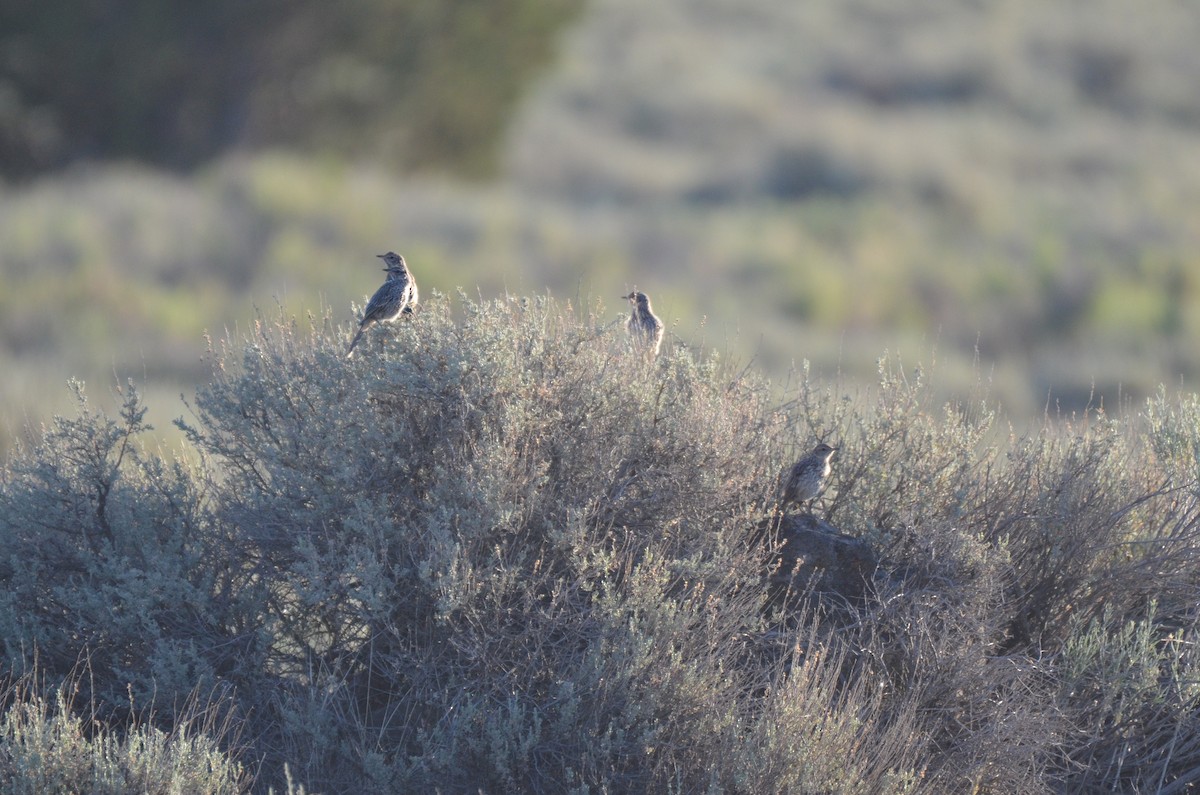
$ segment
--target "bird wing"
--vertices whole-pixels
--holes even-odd
[[[793,464],[787,474],[785,486],[785,497],[792,500],[799,489],[801,478],[805,471],[807,462],[803,459]]]
[[[364,312],[363,323],[372,322],[391,314],[396,303],[397,296],[405,287],[395,284],[395,279],[390,279],[378,288],[369,301]]]

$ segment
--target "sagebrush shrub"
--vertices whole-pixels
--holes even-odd
[[[224,751],[255,763],[256,788],[291,786],[288,770],[316,792],[1020,792],[1181,786],[1200,762],[1196,745],[1197,493],[1188,406],[1151,405],[1148,444],[1135,421],[1092,416],[1085,425],[1050,424],[1023,439],[1005,431],[982,397],[963,405],[932,406],[924,378],[882,361],[879,389],[851,396],[803,377],[792,395],[677,346],[648,362],[598,310],[542,298],[481,301],[432,296],[414,316],[366,336],[354,360],[344,358],[348,327],[268,319],[212,352],[213,375],[180,421],[191,446],[186,459],[168,462],[141,449],[142,407],[131,388],[119,419],[84,410],[7,464],[0,499],[0,642],[11,671],[36,656],[48,681],[63,681],[84,657],[92,674],[79,688],[104,724],[120,731],[141,705],[152,705],[152,724],[170,731],[193,693],[210,693],[240,728]],[[779,517],[780,472],[820,439],[840,446],[831,485],[816,511],[836,527],[871,543],[883,559],[864,598],[797,588],[795,599],[772,599],[773,539],[761,530]],[[1121,751],[1134,724],[1155,727],[1135,753]]]
[[[85,658],[94,675],[80,683],[102,714],[126,715],[131,701],[143,705],[182,704],[193,691],[213,692],[228,686],[252,685],[264,668],[263,606],[251,573],[236,553],[238,539],[220,534],[205,498],[206,480],[181,460],[168,461],[143,451],[144,409],[133,386],[127,387],[119,419],[91,412],[79,384],[74,385],[82,412],[76,420],[56,419],[38,448],[19,452],[7,466],[0,501],[0,582],[0,646],[8,660],[31,660],[36,651],[40,671],[48,678],[64,678]]]
[[[166,733],[138,719],[116,729],[98,723],[92,709],[78,701],[77,687],[87,677],[75,676],[49,690],[38,682],[40,674],[36,671],[7,686],[0,696],[7,709],[0,718],[0,790],[11,795],[50,795],[58,793],[88,793],[92,795],[125,795],[132,792],[172,795],[236,795],[247,791],[252,777],[220,747],[229,739],[230,726],[212,711],[207,713],[194,702],[179,706],[172,729]]]

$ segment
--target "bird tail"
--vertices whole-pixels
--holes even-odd
[[[362,328],[360,328],[354,337],[349,346],[346,354],[346,358],[349,359],[353,357],[355,347],[362,337],[364,332]]]

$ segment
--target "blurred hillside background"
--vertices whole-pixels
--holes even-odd
[[[635,285],[650,293],[676,344],[710,347],[784,379],[804,359],[819,377],[869,381],[884,350],[938,370],[937,382],[950,394],[982,381],[1017,424],[1053,412],[1141,397],[1158,387],[1195,389],[1200,363],[1200,12],[1189,3],[930,0],[479,0],[183,2],[179,0],[9,0],[0,9],[0,451],[70,400],[66,379],[79,376],[101,404],[110,386],[129,377],[146,384],[153,422],[162,430],[184,410],[177,396],[204,377],[205,332],[217,337],[280,305],[304,323],[327,312],[344,324],[381,279],[376,254],[392,248],[406,255],[423,291],[541,292],[604,303],[614,320],[626,310],[617,296]]]

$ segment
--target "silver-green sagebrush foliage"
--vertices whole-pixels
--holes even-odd
[[[1010,438],[984,400],[945,408],[930,405],[925,380],[884,360],[878,391],[850,396],[804,378],[784,396],[749,373],[676,346],[647,361],[602,309],[541,298],[486,301],[433,296],[410,321],[371,331],[353,360],[344,359],[347,324],[261,320],[249,335],[213,346],[211,378],[180,419],[190,448],[173,462],[143,450],[144,407],[131,387],[118,418],[95,414],[86,404],[7,463],[0,497],[0,649],[11,677],[34,667],[48,683],[70,681],[100,729],[135,749],[139,731],[175,732],[201,697],[236,729],[212,737],[223,758],[254,774],[230,779],[243,792],[304,785],[312,792],[885,792],[1183,791],[1200,769],[1196,636],[1200,567],[1193,404],[1158,398],[1141,418],[1049,425],[1029,438]],[[817,514],[874,546],[884,560],[863,597],[780,586],[772,538],[780,473],[818,438],[841,448]],[[28,689],[9,689],[3,703],[11,719],[58,720]],[[18,749],[5,737],[0,774]]]
[[[169,733],[136,720],[118,732],[98,723],[72,699],[72,690],[79,680],[71,679],[47,692],[36,684],[36,671],[1,693],[11,705],[0,722],[0,791],[17,795],[48,795],[54,793],[88,793],[92,795],[125,795],[132,792],[178,795],[235,795],[248,789],[252,776],[222,749],[229,727],[217,716],[183,708],[173,716],[173,725]]]

